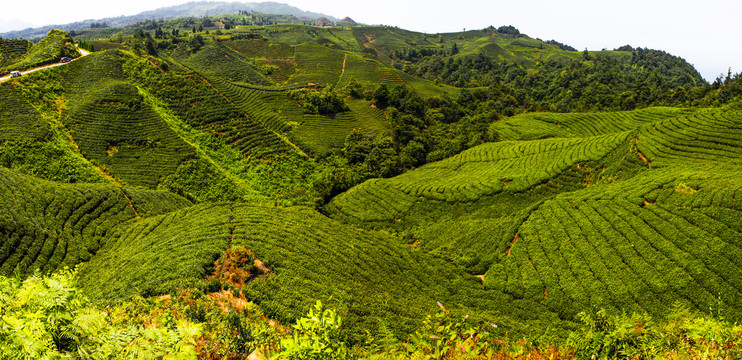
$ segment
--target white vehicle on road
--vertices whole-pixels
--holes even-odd
[[[21,75],[20,71],[11,71],[10,73],[11,77],[15,78],[16,77],[20,77],[22,74]]]

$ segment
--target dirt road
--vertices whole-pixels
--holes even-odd
[[[67,63],[54,63],[56,64],[52,64],[43,66],[37,68],[31,69],[24,71],[21,72],[22,75],[24,75],[40,70],[52,67],[64,65]],[[79,51],[81,55],[80,57],[88,56],[91,53],[82,49],[78,48],[78,52]],[[12,77],[9,75],[4,77],[0,77],[0,83],[10,80]],[[71,60],[75,62],[76,59]]]

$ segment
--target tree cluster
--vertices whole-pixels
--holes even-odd
[[[510,62],[502,61],[480,54],[448,59],[438,56],[431,56],[404,68],[414,75],[463,88],[490,87],[505,94],[513,107],[504,112],[506,116],[523,111],[553,111],[560,112],[585,111],[629,110],[654,105],[685,105],[695,98],[702,97],[706,83],[697,71],[684,60],[661,51],[638,48],[634,50],[629,58],[611,57],[599,54],[589,54],[581,60],[548,60],[534,68],[529,68]]]
[[[321,90],[296,90],[289,92],[288,96],[293,99],[297,100],[303,108],[305,113],[312,114],[330,115],[350,110],[347,106],[340,95],[332,91],[332,89],[323,89]]]

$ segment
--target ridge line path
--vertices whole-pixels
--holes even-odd
[[[79,48],[77,49],[81,55],[80,57],[74,59],[67,63],[56,63],[39,67],[32,69],[24,71],[21,71],[21,74],[24,75],[40,70],[52,67],[64,65],[76,60],[82,57],[86,56],[90,54],[91,53],[87,51]],[[10,80],[12,78],[11,75],[8,75],[4,77],[0,77],[0,83]]]

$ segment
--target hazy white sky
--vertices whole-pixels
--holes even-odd
[[[626,44],[663,50],[682,57],[695,66],[707,80],[711,80],[731,67],[733,72],[742,72],[742,47],[738,38],[742,33],[742,21],[737,20],[742,12],[742,1],[736,0],[631,0],[611,1],[589,0],[460,0],[454,1],[432,0],[385,0],[363,1],[341,0],[276,0],[310,11],[322,12],[340,18],[348,16],[361,23],[391,25],[411,30],[433,33],[459,31],[463,29],[479,29],[489,26],[513,25],[529,36],[545,40],[554,39],[580,49],[598,50],[605,48],[612,49]],[[40,25],[65,23],[87,19],[134,14],[147,10],[187,2],[187,0],[130,0],[113,2],[96,0],[31,0],[4,7],[0,17],[0,31]]]

